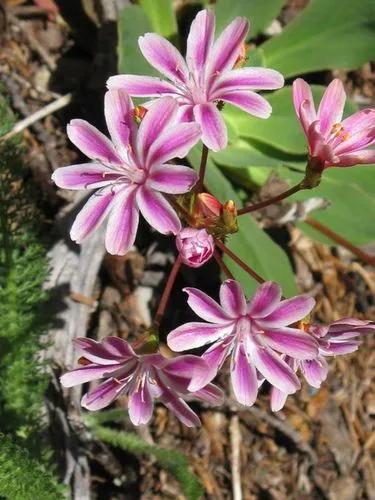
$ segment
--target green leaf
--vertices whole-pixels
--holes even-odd
[[[330,168],[324,172],[320,186],[311,191],[302,191],[294,195],[290,200],[305,200],[315,196],[327,199],[332,204],[326,209],[313,211],[310,215],[356,245],[362,245],[375,240],[375,228],[371,214],[375,213],[375,199],[373,195],[375,191],[375,185],[374,166],[357,166],[350,168]],[[300,180],[300,175],[284,168],[278,170],[283,178],[293,185]],[[305,224],[301,224],[301,228],[316,239],[322,240],[317,232],[312,230]]]
[[[254,117],[232,106],[225,106],[224,111],[225,117],[239,136],[259,141],[288,154],[307,154],[307,148],[306,141],[299,122],[295,114],[292,98],[292,86],[287,86],[282,89],[267,95],[266,98],[272,106],[273,111],[271,117],[266,120]],[[324,91],[325,87],[313,85],[312,89],[316,105],[318,104]],[[347,101],[345,113],[353,113],[356,109],[349,99]]]
[[[235,17],[240,16],[248,18],[250,21],[250,36],[253,37],[264,31],[278,15],[286,0],[218,0],[215,5],[216,19],[216,27],[217,33],[220,33]]]
[[[120,73],[124,73],[148,75],[153,75],[158,73],[148,63],[143,56],[138,45],[138,38],[146,32],[153,31],[149,18],[141,7],[137,5],[129,5],[122,9],[119,17],[118,26],[118,69]]]
[[[375,2],[371,0],[341,0],[337,2],[322,0],[311,0],[307,6],[284,30],[281,34],[264,43],[261,47],[265,61],[265,65],[278,70],[288,77],[305,73],[327,69],[340,68],[352,69],[360,67],[363,63],[375,59]]]
[[[177,31],[177,23],[172,3],[172,0],[140,0],[139,3],[147,15],[151,23],[152,31],[156,32],[165,37],[170,38],[176,35]]]
[[[113,430],[102,426],[95,426],[91,428],[93,433],[101,440],[114,446],[136,454],[145,454],[154,456],[161,466],[173,474],[180,484],[183,492],[187,500],[199,500],[203,495],[203,489],[201,484],[197,477],[189,470],[189,463],[187,457],[182,453],[176,450],[159,447],[148,443],[135,434],[126,432]]]
[[[289,296],[296,293],[296,289],[293,272],[290,263],[286,254],[258,225],[251,215],[239,216],[239,232],[228,238],[227,246],[262,277],[267,280],[277,281],[283,287],[284,295]],[[210,192],[222,202],[229,200],[235,201],[237,205],[241,207],[241,202],[236,192],[231,184],[215,165],[209,157],[206,172],[206,184]],[[237,280],[241,282],[247,296],[251,296],[258,284],[237,265],[230,260],[225,258],[227,264]],[[200,154],[199,148],[194,148],[189,155],[189,160],[195,168],[199,166]]]
[[[241,168],[252,166],[265,167],[276,167],[281,163],[277,159],[263,154],[259,151],[244,141],[238,141],[235,145],[229,146],[225,149],[219,152],[211,153],[211,156],[215,163],[221,166]]]

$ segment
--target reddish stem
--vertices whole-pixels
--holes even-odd
[[[299,191],[303,188],[300,183],[282,193],[272,198],[259,203],[248,206],[238,210],[237,215],[241,215],[255,211],[266,207],[270,205],[278,202],[286,198]]]
[[[219,266],[225,275],[230,279],[234,279],[234,276],[224,262],[219,253],[216,249],[214,252],[214,257]]]
[[[204,189],[204,180],[207,163],[208,155],[209,150],[208,149],[206,145],[203,145],[202,150],[201,161],[199,171],[199,176],[197,184],[197,192],[202,192]]]
[[[359,258],[370,265],[375,265],[375,256],[371,256],[360,249],[326,226],[314,219],[307,217],[304,222],[323,234],[336,243],[342,246],[347,249]]]
[[[215,244],[222,250],[224,254],[225,253],[235,262],[246,272],[256,280],[257,282],[261,284],[265,282],[265,280],[261,277],[251,268],[245,263],[219,240],[215,238]]]
[[[174,263],[166,283],[159,305],[155,315],[154,322],[155,327],[159,327],[159,326],[164,315],[167,304],[168,301],[179,270],[181,266],[182,262],[180,254],[178,256]]]

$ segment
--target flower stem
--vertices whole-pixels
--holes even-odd
[[[304,189],[301,182],[284,192],[274,197],[264,201],[248,206],[238,210],[237,215],[241,215],[255,211],[261,209],[270,205],[278,202],[282,200],[303,189]]]
[[[172,268],[167,280],[159,305],[154,318],[154,326],[158,328],[164,315],[167,304],[175,281],[182,262],[180,254],[175,261]]]
[[[208,150],[207,146],[203,144],[202,150],[201,161],[199,171],[199,176],[197,184],[197,192],[202,192],[204,189],[204,180],[207,163],[208,155],[209,150]]]
[[[347,249],[359,258],[370,265],[375,265],[375,256],[371,256],[360,249],[326,226],[314,219],[308,217],[303,221],[323,234],[336,243],[342,246]]]
[[[234,276],[224,262],[219,253],[216,249],[214,252],[214,257],[219,266],[225,275],[230,279],[234,279]]]
[[[215,239],[215,243],[219,249],[223,251],[223,253],[225,253],[245,271],[259,283],[261,284],[265,282],[265,280],[260,276],[251,268],[229,249],[226,247],[224,243],[217,239]]]

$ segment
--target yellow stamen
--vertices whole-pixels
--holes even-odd
[[[338,138],[340,138],[342,141],[346,141],[349,137],[349,133],[345,131],[345,130],[342,124],[340,123],[336,123],[332,126],[331,130],[331,134]]]

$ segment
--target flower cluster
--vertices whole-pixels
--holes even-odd
[[[68,137],[90,161],[57,169],[51,177],[60,188],[93,191],[71,227],[71,238],[79,244],[107,218],[105,245],[110,254],[124,255],[135,242],[140,213],[152,227],[161,233],[174,235],[179,253],[165,287],[148,339],[136,348],[119,337],[108,337],[100,342],[84,338],[76,339],[76,346],[81,354],[78,368],[62,376],[61,383],[67,387],[103,379],[82,398],[82,405],[89,410],[103,409],[119,397],[127,396],[130,420],[136,425],[147,423],[152,416],[154,399],[159,400],[187,426],[199,425],[199,418],[184,400],[192,398],[219,405],[223,399],[223,391],[211,383],[230,357],[230,378],[235,398],[243,405],[254,405],[260,387],[267,381],[271,386],[271,408],[276,411],[282,408],[288,395],[300,389],[299,372],[312,387],[319,387],[326,378],[328,368],[326,357],[350,353],[357,349],[360,336],[375,330],[375,323],[351,318],[342,319],[326,326],[307,323],[306,317],[312,313],[315,300],[305,295],[284,299],[279,284],[266,282],[225,246],[225,240],[238,230],[237,217],[282,199],[302,189],[311,188],[318,184],[325,168],[375,162],[375,151],[367,148],[375,142],[375,110],[365,109],[341,121],[345,102],[345,93],[340,80],[334,80],[327,89],[316,112],[310,87],[301,78],[295,81],[293,87],[294,106],[308,143],[308,161],[305,178],[296,186],[274,199],[237,210],[235,203],[230,200],[221,202],[204,188],[208,152],[225,149],[228,141],[226,126],[221,113],[223,106],[233,105],[258,118],[268,119],[272,110],[266,99],[254,91],[280,89],[284,83],[283,75],[273,69],[244,67],[244,48],[250,24],[243,18],[235,18],[215,40],[215,16],[210,10],[201,10],[192,23],[187,42],[186,58],[167,40],[155,33],[147,33],[139,39],[139,47],[146,60],[167,79],[132,74],[109,77],[105,97],[104,112],[110,139],[84,120],[73,119],[67,127]],[[159,351],[158,334],[152,338],[151,331],[158,329],[180,264],[195,268],[202,266],[214,257],[228,278],[220,287],[219,303],[197,288],[186,288],[189,306],[203,321],[184,324],[168,334],[168,347],[177,352],[209,346],[200,356],[188,354],[166,359]],[[235,281],[221,256],[223,251],[261,284],[252,298],[247,300],[239,282]],[[184,158],[201,139],[203,145],[199,172],[174,160]],[[134,106],[130,96],[152,98],[141,106]]]

